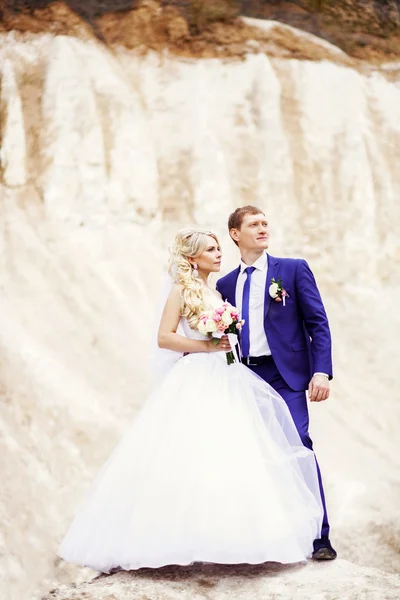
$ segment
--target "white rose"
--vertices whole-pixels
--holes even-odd
[[[206,324],[204,320],[201,320],[198,325],[198,330],[201,334],[206,335],[207,333]]]
[[[224,325],[228,326],[232,324],[233,321],[231,316],[230,311],[226,310],[221,316],[221,319]]]
[[[277,298],[278,296],[278,291],[279,287],[278,283],[272,283],[269,288],[269,293],[272,298]]]
[[[206,322],[206,329],[208,333],[213,333],[213,332],[217,331],[217,326],[214,320],[212,319],[208,319]]]

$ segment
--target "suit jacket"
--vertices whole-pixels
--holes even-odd
[[[298,391],[307,389],[312,373],[319,372],[328,373],[330,380],[333,376],[331,338],[328,320],[314,276],[306,261],[302,259],[278,258],[268,255],[268,273],[265,293],[264,328],[274,361],[283,378],[291,389]],[[217,289],[226,300],[235,306],[236,283],[240,271],[239,267],[217,281]],[[282,285],[289,295],[286,299],[286,305],[271,298],[269,288],[272,278],[278,279],[282,278]]]

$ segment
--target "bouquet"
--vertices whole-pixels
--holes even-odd
[[[205,311],[201,314],[198,326],[198,331],[204,335],[212,334],[212,343],[217,346],[223,334],[227,334],[230,340],[232,346],[236,344],[236,335],[238,330],[240,330],[244,323],[244,320],[240,320],[238,310],[227,302],[224,302],[220,307]],[[230,351],[226,353],[227,363],[229,366],[235,362],[234,352]]]

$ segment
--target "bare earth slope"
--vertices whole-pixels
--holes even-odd
[[[146,397],[150,384],[145,365],[151,337],[153,307],[166,261],[168,243],[179,226],[196,222],[220,232],[224,250],[224,272],[236,265],[238,255],[226,234],[226,216],[232,208],[250,201],[267,209],[271,223],[273,255],[307,257],[316,275],[328,310],[334,337],[335,378],[330,402],[312,409],[312,432],[324,474],[335,543],[342,557],[364,567],[336,563],[330,572],[339,589],[360,577],[360,598],[368,598],[366,587],[387,589],[398,579],[363,569],[369,567],[399,573],[400,534],[398,521],[399,471],[398,435],[400,419],[397,363],[400,322],[398,299],[400,292],[400,172],[400,85],[376,69],[359,70],[340,50],[320,40],[276,23],[251,21],[264,34],[272,29],[284,40],[287,32],[308,54],[323,50],[324,60],[297,59],[275,40],[273,52],[259,47],[254,39],[240,58],[200,58],[129,48],[115,41],[110,48],[88,32],[87,37],[55,32],[4,32],[0,34],[0,318],[0,528],[0,588],[6,600],[32,600],[59,582],[90,576],[60,563],[54,558],[58,544],[87,486]],[[309,589],[322,573],[313,566],[292,575],[309,577]],[[136,585],[131,576],[119,575],[92,585],[111,583]],[[267,579],[278,587],[281,577]]]

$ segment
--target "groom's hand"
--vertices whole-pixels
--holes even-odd
[[[326,400],[329,397],[330,389],[329,379],[323,375],[315,374],[311,380],[309,386],[308,390],[309,396],[310,401],[314,402],[318,402]]]

